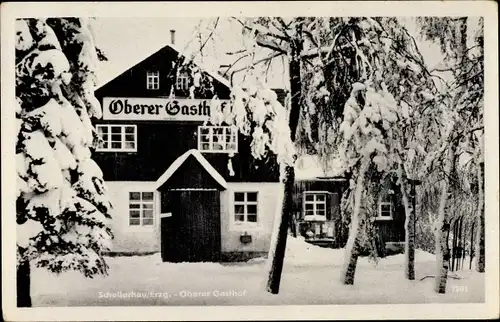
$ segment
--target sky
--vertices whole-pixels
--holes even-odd
[[[105,52],[109,61],[100,63],[100,68],[98,74],[99,84],[103,84],[164,46],[171,42],[170,30],[175,30],[175,46],[188,56],[197,53],[201,43],[197,35],[197,30],[201,30],[203,35],[201,40],[203,43],[213,29],[216,18],[96,18],[92,23],[96,46]],[[198,60],[215,72],[220,65],[229,64],[234,60],[234,56],[225,55],[226,52],[232,52],[242,49],[245,45],[238,22],[230,21],[225,17],[219,20],[211,41],[207,42],[204,48],[204,56],[196,55]],[[283,87],[286,77],[282,71],[282,62],[275,61],[268,78],[268,82],[271,87]],[[260,55],[264,55],[268,52],[264,51]],[[238,73],[242,77],[244,73]]]
[[[170,30],[175,30],[175,46],[188,55],[194,54],[201,44],[196,31],[201,30],[205,40],[213,28],[217,18],[187,18],[155,17],[153,18],[96,18],[92,23],[96,46],[104,51],[109,60],[105,62],[101,62],[98,74],[99,85],[103,84],[117,76],[122,72],[139,62],[167,44],[171,41]],[[224,54],[242,49],[246,45],[241,34],[240,24],[225,17],[221,17],[218,21],[213,37],[213,41],[208,41],[204,49],[205,57],[196,56],[209,68],[216,71],[219,65],[231,63],[235,57]],[[267,83],[272,88],[286,88],[288,78],[282,60],[276,60],[267,74]],[[442,56],[437,45],[417,39],[418,46],[428,66],[434,66],[442,61]],[[409,21],[405,22],[410,32],[415,36],[416,26]],[[240,81],[246,73],[238,73],[235,78],[236,82]],[[268,54],[264,50],[261,55]]]

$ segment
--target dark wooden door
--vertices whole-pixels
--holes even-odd
[[[174,262],[188,262],[217,261],[220,255],[221,245],[220,220],[220,195],[219,191],[167,191],[162,193],[162,212],[171,212],[172,216],[162,218],[161,225],[161,237],[162,257],[163,261]]]

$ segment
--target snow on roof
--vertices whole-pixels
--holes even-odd
[[[159,178],[156,182],[156,189],[159,189],[179,168],[188,158],[189,156],[193,155],[202,166],[213,178],[218,183],[225,189],[227,188],[227,183],[225,180],[218,172],[206,159],[199,151],[195,149],[191,149],[182,155],[173,162],[170,166]]]
[[[168,44],[162,47],[150,54],[146,57],[133,64],[133,65],[125,69],[118,74],[109,79],[105,81],[96,88],[96,90],[100,88],[109,83],[119,76],[124,72],[132,68],[138,64],[164,48],[169,47],[177,52],[182,56],[187,57],[184,53],[172,44]],[[230,81],[223,77],[223,76],[212,70],[207,66],[200,62],[195,58],[193,58],[193,61],[201,70],[210,75],[210,76],[229,88],[231,88]]]
[[[296,163],[295,170],[295,176],[296,180],[325,179],[330,178],[341,177],[343,174],[340,163],[339,159],[332,159],[330,162],[331,170],[325,171],[321,165],[320,161],[319,156],[315,155],[301,155],[298,159]]]
[[[201,69],[215,79],[221,83],[231,89],[231,85],[229,81],[221,75],[215,71],[212,70],[207,66],[199,61],[195,58],[193,58],[193,62]],[[173,49],[178,52],[181,56],[187,57],[183,52],[173,45],[171,44],[166,45],[170,47]]]

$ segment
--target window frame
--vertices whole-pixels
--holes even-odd
[[[189,87],[190,79],[189,74],[188,74],[185,72],[180,72],[176,79],[175,90],[185,91],[189,90],[190,86]],[[182,86],[178,86],[181,84],[182,84]],[[185,84],[185,89],[184,87]]]
[[[232,226],[234,230],[245,229],[243,230],[251,229],[260,228],[261,223],[260,214],[260,204],[259,200],[260,196],[260,192],[255,190],[247,189],[249,190],[239,190],[231,191],[231,220]],[[255,217],[256,215],[256,222],[248,221],[248,206],[255,206],[256,210]],[[236,206],[243,206],[244,211],[243,215],[244,221],[236,221]],[[255,193],[256,195],[256,201],[248,201],[248,194]],[[243,201],[237,201],[235,195],[239,193],[244,195]]]
[[[137,129],[137,124],[96,124],[95,128],[97,133],[103,141],[105,141],[109,146],[106,148],[98,146],[96,149],[96,152],[137,152],[137,136],[138,138]],[[119,148],[113,148],[112,145],[113,141],[111,140],[112,130],[111,132],[112,127],[119,127],[121,128],[120,132],[121,140],[120,139],[121,147]],[[125,148],[125,142],[132,142],[125,139],[127,135],[131,135],[129,134],[133,134],[134,138],[133,143],[134,143],[134,148]],[[98,128],[106,128],[107,133],[100,133]],[[125,128],[133,128],[133,133],[127,133]],[[108,139],[104,140],[100,134],[108,134]]]
[[[200,152],[205,153],[238,153],[238,129],[233,126],[222,126],[206,125],[198,126],[197,148]],[[224,137],[223,149],[219,150],[214,149],[214,144],[220,144],[220,142],[214,142],[214,138],[216,134],[213,133],[215,129],[223,129],[224,134],[221,135]],[[208,142],[202,141],[202,137],[206,136],[210,137]],[[210,133],[202,135],[202,130],[208,129]],[[209,149],[203,149],[203,144],[208,144]],[[234,144],[234,149],[228,149],[229,144]],[[234,138],[234,141],[228,141],[228,136]],[[230,130],[230,135],[225,131]]]
[[[391,198],[391,195],[387,194],[389,195],[380,196],[379,199],[378,206],[378,210],[376,220],[393,220],[394,218],[394,204]],[[391,208],[389,209],[390,215],[388,216],[383,216],[382,213],[383,212],[382,207],[384,206],[388,206]]]
[[[302,196],[303,220],[305,221],[320,221],[324,222],[327,221],[327,217],[328,195],[331,193],[327,191],[304,191]],[[306,204],[313,204],[313,215],[307,215]],[[318,204],[323,204],[325,209],[321,209],[324,211],[324,215],[317,214],[317,212],[322,210],[317,208],[317,207]],[[313,201],[306,200],[307,195],[313,195]],[[317,200],[317,196],[324,196],[324,201],[319,201]],[[316,217],[321,217],[324,219],[318,220]],[[315,219],[310,219],[312,217]]]
[[[128,193],[127,220],[126,225],[128,229],[153,229],[156,225],[157,199],[156,192],[152,190],[145,189],[141,190],[133,190],[126,192]],[[139,224],[135,225],[131,224],[131,219],[138,219],[136,218],[131,218],[131,211],[139,211]],[[152,200],[143,200],[143,193],[152,193]],[[141,199],[135,200],[131,200],[131,193],[138,193]],[[145,210],[151,210],[152,214],[151,217],[145,217],[144,214]],[[145,225],[144,222],[145,219],[151,219],[152,223],[149,225]],[[139,205],[139,208],[131,208],[131,204]],[[144,207],[145,204],[149,205],[151,207]]]
[[[149,90],[159,90],[160,88],[160,74],[158,70],[154,71],[147,71],[146,74],[146,89]]]

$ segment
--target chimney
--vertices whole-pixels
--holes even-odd
[[[219,65],[218,72],[221,75],[228,77],[227,72],[231,66],[232,65],[225,64],[221,64],[223,65]]]
[[[170,34],[171,44],[174,45],[175,45],[175,30],[173,29],[170,30]]]

